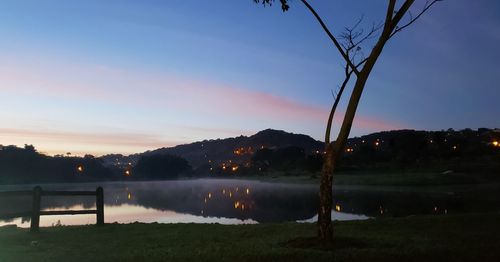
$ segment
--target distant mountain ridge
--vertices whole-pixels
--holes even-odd
[[[430,157],[438,160],[447,155],[453,156],[458,154],[476,152],[475,154],[487,152],[498,152],[494,149],[500,148],[500,129],[480,128],[476,130],[468,129],[457,131],[452,129],[437,131],[396,130],[379,132],[352,138],[347,141],[344,163],[356,165],[373,161],[386,161],[390,155],[392,160],[404,158],[413,159],[419,159],[423,157]],[[290,133],[281,130],[267,129],[250,136],[240,136],[231,138],[206,140],[167,148],[162,148],[128,156],[118,155],[108,155],[100,157],[104,165],[125,168],[135,165],[141,156],[146,156],[158,154],[167,154],[179,156],[186,159],[193,168],[203,167],[207,169],[223,165],[249,165],[253,153],[263,148],[275,149],[289,147],[298,147],[303,149],[306,155],[323,152],[324,148],[324,143],[316,140],[307,135]],[[358,158],[362,156],[366,158]]]
[[[106,165],[122,165],[135,164],[141,156],[145,155],[162,154],[168,154],[180,156],[186,159],[195,168],[207,164],[211,164],[215,165],[230,160],[240,164],[249,161],[253,153],[262,148],[269,148],[273,149],[294,146],[302,148],[308,153],[323,149],[323,142],[318,141],[307,135],[290,133],[282,130],[266,129],[249,136],[240,136],[232,138],[205,140],[188,144],[184,144],[166,148],[161,148],[143,153],[126,156],[115,154],[102,156],[101,158]]]

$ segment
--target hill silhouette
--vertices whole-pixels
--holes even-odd
[[[136,163],[141,156],[146,156],[158,154],[166,154],[179,156],[186,159],[193,168],[197,168],[206,164],[217,165],[229,161],[237,163],[245,163],[251,160],[251,156],[260,149],[265,148],[273,149],[284,148],[293,146],[302,148],[307,153],[323,150],[323,143],[314,139],[308,135],[291,133],[280,130],[269,129],[265,129],[251,136],[240,136],[232,138],[207,140],[165,148],[161,148],[139,154],[134,154],[129,156],[115,155],[108,155],[101,157],[106,165],[115,165],[118,163]]]
[[[269,171],[297,171],[302,174],[313,174],[321,169],[324,144],[304,134],[294,134],[279,130],[267,129],[250,136],[240,136],[232,138],[207,140],[129,155],[113,154],[97,157],[89,155],[84,157],[50,156],[38,153],[33,146],[27,145],[23,148],[0,145],[0,184],[103,181],[116,180],[150,180],[173,179],[182,176],[205,176],[250,175],[263,174]],[[431,131],[400,130],[379,132],[349,139],[337,170],[396,172],[406,171],[441,172],[449,170],[468,173],[500,174],[500,130],[482,128],[477,130],[466,129],[458,131],[453,130]]]

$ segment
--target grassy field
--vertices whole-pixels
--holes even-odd
[[[291,223],[283,224],[236,225],[168,224],[110,224],[102,227],[92,226],[79,226],[42,228],[41,232],[33,234],[24,229],[9,227],[0,228],[0,261],[161,261],[500,261],[500,213],[479,214],[376,219],[364,221],[335,222],[335,241],[333,245],[320,245],[314,240],[315,225]]]

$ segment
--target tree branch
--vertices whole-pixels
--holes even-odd
[[[301,0],[302,2],[310,11],[315,17],[334,44],[346,62],[356,75],[360,74],[359,73],[358,69],[356,67],[347,55],[342,48],[340,44],[330,31],[326,25],[321,18],[309,3],[305,0]]]
[[[396,13],[392,19],[390,25],[390,32],[393,32],[394,30],[397,26],[400,21],[409,9],[414,2],[414,0],[406,0],[401,7]]]
[[[393,19],[393,15],[396,2],[396,0],[390,0],[389,3],[386,14],[386,16],[384,24],[384,28],[383,30],[384,32],[389,30],[391,28],[391,24]]]
[[[338,107],[339,102],[344,90],[348,83],[353,72],[352,70],[349,70],[349,67],[346,63],[345,70],[345,78],[338,92],[333,105],[332,106],[329,116],[325,133],[325,145],[328,146],[330,142],[331,131],[333,123],[334,115],[336,111],[337,105]]]
[[[411,17],[409,22],[406,24],[400,27],[395,27],[395,30],[391,33],[390,37],[394,36],[397,33],[404,29],[410,25],[418,19],[419,19],[422,14],[426,12],[429,8],[437,2],[441,1],[443,0],[433,0],[432,2],[426,1],[426,3],[424,7],[420,13],[414,17]]]

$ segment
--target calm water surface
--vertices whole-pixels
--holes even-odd
[[[155,222],[162,223],[210,223],[233,224],[282,222],[290,221],[313,222],[317,220],[318,200],[318,185],[310,185],[271,183],[243,180],[202,179],[196,180],[136,182],[121,182],[74,184],[52,184],[42,185],[43,190],[95,190],[97,186],[103,186],[105,197],[105,223]],[[339,220],[352,220],[383,216],[404,216],[426,214],[444,215],[452,213],[500,210],[497,195],[488,203],[477,204],[469,191],[454,192],[450,191],[418,191],[402,188],[398,190],[376,187],[343,186],[334,189],[334,209],[332,213],[333,218]],[[95,197],[43,196],[42,201],[42,210],[95,209]],[[65,216],[41,216],[40,226],[51,226],[59,223],[64,225],[91,224],[95,223],[95,215],[67,215]],[[31,210],[31,196],[26,197],[0,197],[0,215],[10,213]],[[29,227],[29,218],[16,218],[8,220],[0,220],[0,226],[12,224],[22,227]],[[32,189],[32,185],[0,186],[0,191]]]

